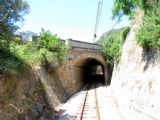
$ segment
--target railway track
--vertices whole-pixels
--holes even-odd
[[[119,106],[116,102],[115,104],[115,97],[112,96],[112,93],[110,88],[106,88],[106,86],[102,83],[98,82],[94,82],[91,84],[87,84],[77,93],[70,98],[67,103],[66,103],[58,110],[65,110],[65,112],[59,116],[58,120],[124,120],[124,113],[120,111]],[[125,108],[126,106],[124,108],[124,110],[128,110],[128,108]]]
[[[58,119],[59,120],[106,120],[106,113],[103,111],[106,111],[106,107],[105,104],[106,98],[105,94],[106,90],[106,87],[104,87],[103,83],[100,83],[95,81],[95,82],[89,84],[89,83],[84,86],[81,90],[81,91],[71,97],[65,105],[62,106],[64,107],[58,108],[62,110],[62,109],[66,111],[62,114],[60,116]]]
[[[88,90],[86,90],[85,98],[84,99],[81,110],[80,114],[77,119],[78,120],[100,120],[100,117],[98,105],[97,95],[96,88],[96,84],[94,81],[92,84],[88,85]]]

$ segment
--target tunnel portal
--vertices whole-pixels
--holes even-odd
[[[102,53],[100,51],[96,51],[88,49],[83,50],[81,49],[72,49],[71,51],[70,49],[68,56],[67,54],[66,59],[63,64],[63,65],[59,70],[60,78],[62,81],[62,83],[66,89],[68,94],[72,95],[81,89],[85,84],[85,83],[94,81],[104,83],[106,86],[108,83],[108,65],[104,58],[103,57]]]
[[[100,82],[104,84],[105,83],[104,68],[103,64],[102,64],[98,61],[95,59],[90,59],[88,60],[87,61],[85,65],[84,64],[83,77],[84,83],[93,82]]]

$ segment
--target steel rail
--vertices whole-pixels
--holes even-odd
[[[88,86],[88,90],[86,92],[85,97],[83,103],[82,109],[79,120],[83,120],[83,117],[86,105],[87,97],[88,97],[90,88],[92,87],[94,88],[94,93],[95,97],[94,101],[95,99],[96,109],[96,114],[97,120],[100,120],[100,117],[98,104],[97,95],[96,89],[96,85],[97,84],[93,83],[89,85]],[[93,87],[93,86],[94,86],[95,87]]]

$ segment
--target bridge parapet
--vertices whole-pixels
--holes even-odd
[[[72,50],[73,49],[80,50],[84,50],[97,51],[101,51],[101,48],[102,46],[98,44],[94,43],[90,43],[76,40],[69,40],[65,42],[68,42],[70,45]]]
[[[91,43],[82,41],[74,40],[71,39],[67,40],[62,39],[60,40],[66,44],[70,44],[71,49],[76,50],[81,50],[96,51],[101,51],[102,46],[96,43]],[[38,41],[36,40],[40,37],[38,36],[32,36],[32,40],[34,41]]]

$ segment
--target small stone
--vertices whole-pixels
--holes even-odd
[[[25,116],[25,120],[29,120],[29,117],[27,116]]]
[[[43,116],[40,116],[39,120],[45,120],[47,119]]]
[[[6,70],[5,68],[0,66],[0,76],[3,76],[5,74]]]
[[[32,112],[34,116],[38,117],[39,114],[38,113],[35,109],[34,107],[33,109],[31,109]]]
[[[22,95],[22,98],[23,100],[27,98],[26,97],[25,95]]]
[[[0,86],[2,86],[4,84],[5,78],[0,76]]]
[[[42,112],[43,107],[42,104],[38,103],[36,103],[35,106],[35,110],[38,112]]]
[[[7,120],[8,118],[7,117],[7,113],[6,113],[2,111],[0,115],[0,120]]]

